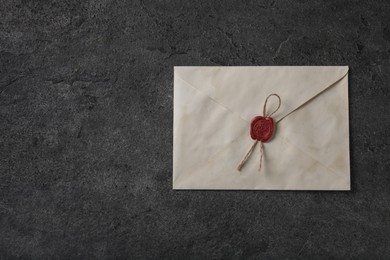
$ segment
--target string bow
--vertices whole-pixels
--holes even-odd
[[[250,132],[251,136],[255,141],[251,147],[245,155],[237,167],[237,170],[240,171],[247,161],[254,150],[258,142],[260,143],[260,153],[259,172],[261,169],[262,165],[263,151],[264,147],[263,143],[267,142],[271,139],[274,132],[274,126],[275,128],[274,122],[271,116],[278,111],[281,105],[281,99],[279,95],[275,94],[270,94],[266,99],[263,108],[263,116],[257,116],[252,120],[251,125]],[[277,108],[271,113],[267,115],[267,105],[268,99],[273,96],[277,97],[279,102]]]

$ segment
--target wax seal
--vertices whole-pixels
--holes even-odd
[[[237,170],[240,171],[254,150],[255,147],[258,142],[260,143],[260,155],[259,172],[261,169],[262,165],[263,151],[264,147],[263,143],[268,142],[272,137],[274,132],[275,126],[273,119],[270,117],[281,107],[281,99],[279,95],[275,94],[270,94],[266,99],[263,108],[263,116],[257,116],[252,119],[250,126],[250,134],[251,138],[255,140],[251,147],[240,162],[238,166],[237,165]],[[277,108],[271,113],[267,113],[267,105],[268,99],[273,96],[276,97],[279,102]]]
[[[271,139],[274,131],[274,122],[272,118],[271,117],[257,116],[252,119],[250,126],[250,134],[252,139],[265,143]]]

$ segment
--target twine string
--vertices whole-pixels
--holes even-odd
[[[260,142],[260,159],[258,171],[259,170],[260,172],[262,165],[263,151],[264,147],[263,149],[263,144],[264,143]]]
[[[275,94],[270,94],[266,99],[266,100],[263,107],[263,116],[266,117],[271,117],[274,113],[278,111],[281,105],[281,99],[279,95]],[[251,147],[247,152],[240,162],[236,169],[240,172],[242,168],[248,160],[253,152],[258,142],[260,143],[260,153],[259,166],[258,170],[260,171],[262,167],[262,160],[263,156],[264,148],[263,142],[256,140],[255,140]],[[271,114],[267,115],[266,107],[267,105],[268,99],[272,96],[274,96],[278,98],[278,102],[279,100],[278,106]]]
[[[249,158],[256,146],[259,141],[256,140],[246,154],[237,167],[237,170],[240,171],[241,171],[242,168],[246,162]]]

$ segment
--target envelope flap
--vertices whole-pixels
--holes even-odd
[[[249,122],[256,115],[261,115],[264,102],[266,98],[269,94],[276,93],[281,97],[282,101],[281,107],[273,116],[277,122],[341,79],[348,73],[348,66],[257,66],[239,67],[175,67],[175,74],[182,79],[217,102],[240,115],[240,117]],[[269,110],[273,110],[277,105],[276,101],[269,101]]]

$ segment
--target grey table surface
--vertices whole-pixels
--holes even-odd
[[[96,258],[179,259],[328,258],[390,258],[390,134],[389,87],[390,81],[390,1],[382,1],[158,1],[147,0],[135,1],[95,0],[78,1],[58,0],[0,0],[0,259],[26,258],[31,259],[91,259]],[[350,65],[349,90],[352,192],[217,191],[172,191],[173,69],[174,65]]]

